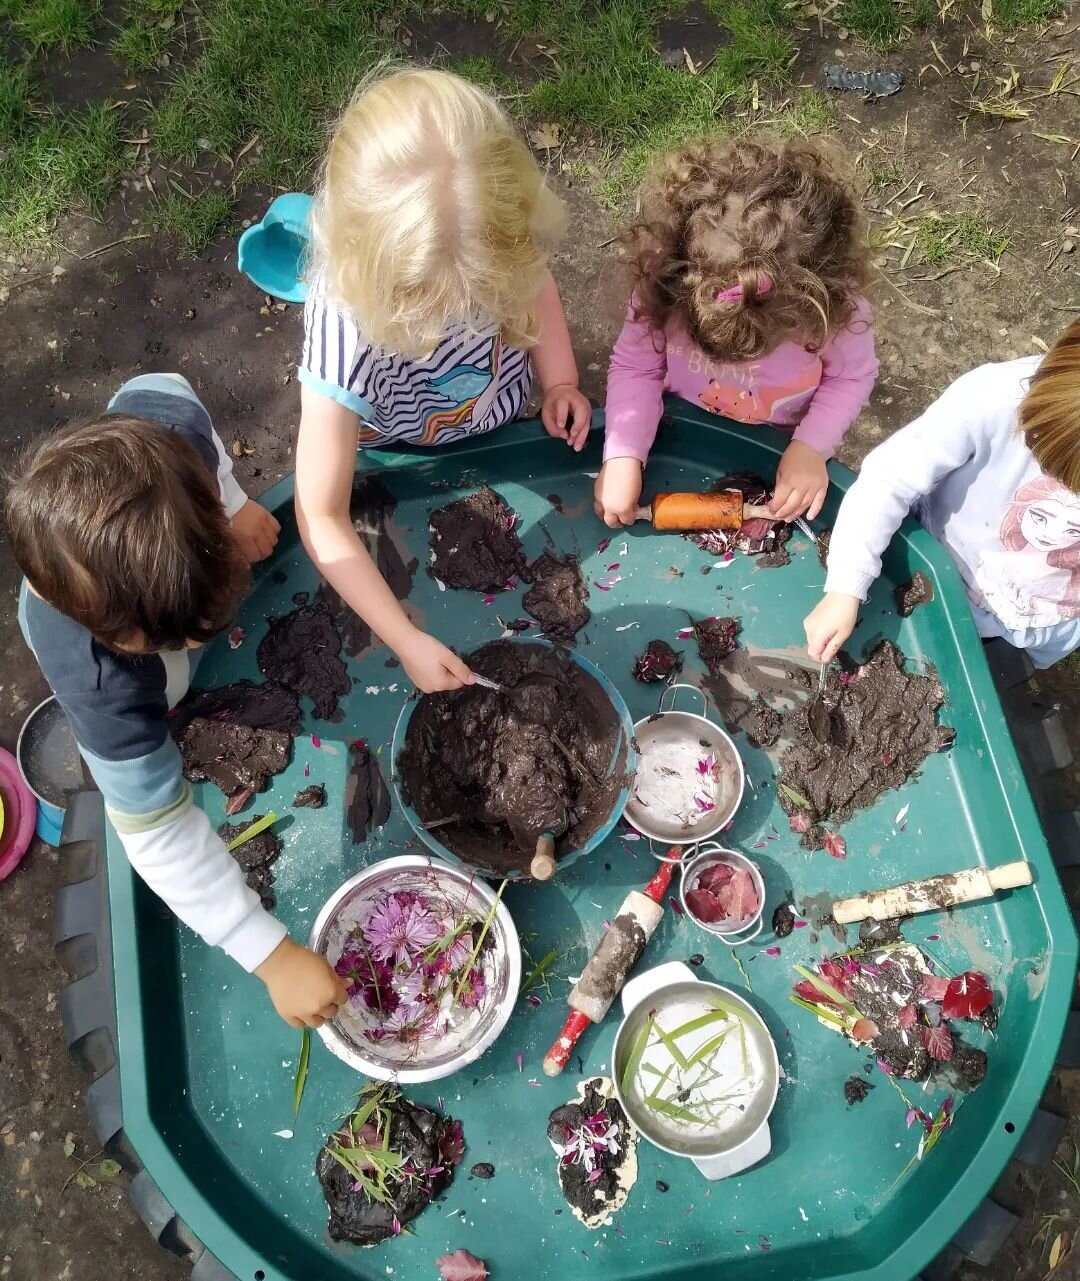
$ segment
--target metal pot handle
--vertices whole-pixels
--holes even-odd
[[[716,1156],[692,1158],[695,1166],[706,1179],[712,1181],[733,1176],[753,1166],[768,1156],[771,1150],[771,1134],[767,1119],[751,1136],[740,1145],[728,1152]]]
[[[680,864],[685,860],[683,854],[676,858],[669,857],[666,853],[658,853],[655,848],[651,837],[646,837],[647,842],[650,855],[659,863]],[[674,843],[669,841],[669,847]]]
[[[658,714],[664,714],[676,710],[675,704],[677,700],[674,696],[675,691],[683,689],[691,690],[701,701],[702,709],[700,714],[707,719],[708,705],[705,695],[698,687],[687,682],[676,682],[665,687],[661,694],[658,706]],[[669,694],[673,695],[670,704],[666,706]]]

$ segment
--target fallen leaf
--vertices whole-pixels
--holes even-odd
[[[250,456],[255,453],[255,447],[243,438],[239,438],[232,443],[231,451],[235,458],[240,458]]]
[[[790,830],[794,833],[801,834],[809,830],[811,823],[809,815],[804,812],[798,812],[790,816],[789,821]]]
[[[993,1002],[993,994],[986,978],[977,972],[968,971],[952,979],[949,983],[942,999],[942,1016],[947,1019],[975,1019]]]
[[[248,802],[254,794],[254,789],[250,788],[243,788],[228,799],[225,806],[225,814],[228,816],[234,816],[240,812]]]
[[[74,1181],[78,1187],[88,1190],[98,1186],[97,1181],[89,1174],[85,1170],[81,1169],[76,1172],[74,1177]]]
[[[939,1062],[947,1062],[952,1059],[954,1050],[952,1036],[947,1026],[942,1023],[935,1027],[919,1027],[919,1034],[925,1047],[932,1058]]]
[[[919,992],[920,996],[932,1001],[942,1001],[949,986],[949,980],[938,976],[927,973],[922,976]]]
[[[839,859],[846,859],[846,840],[837,833],[826,830],[823,834],[823,848],[831,857]]]
[[[557,149],[560,145],[560,127],[558,123],[542,123],[539,127],[529,132],[529,138],[535,148],[542,151]]]
[[[443,1281],[485,1281],[489,1274],[484,1262],[480,1260],[464,1249],[460,1249],[436,1259]]]
[[[112,1158],[107,1158],[98,1165],[98,1174],[103,1178],[108,1179],[113,1178],[120,1174],[121,1170],[120,1164]]]
[[[810,801],[802,794],[795,789],[784,783],[779,783],[778,788],[793,804],[804,810],[810,810],[813,808]]]
[[[70,1159],[74,1156],[76,1145],[72,1133],[67,1133],[63,1145],[63,1152],[65,1157]]]
[[[904,1029],[915,1026],[915,1009],[914,1005],[905,1005],[896,1018],[897,1023]]]
[[[1050,1272],[1054,1271],[1065,1259],[1069,1252],[1069,1237],[1067,1232],[1060,1232],[1055,1238],[1050,1250],[1048,1262]]]

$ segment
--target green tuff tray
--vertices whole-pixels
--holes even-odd
[[[769,1159],[737,1178],[708,1185],[690,1163],[641,1143],[638,1184],[613,1226],[590,1232],[573,1219],[560,1198],[544,1124],[549,1110],[576,1093],[578,1059],[560,1079],[544,1078],[540,1060],[566,1017],[567,975],[577,975],[625,893],[656,870],[644,843],[616,835],[549,885],[511,885],[505,899],[533,957],[561,951],[553,993],[537,1009],[523,1000],[493,1050],[459,1075],[408,1092],[463,1119],[468,1152],[443,1203],[428,1208],[406,1235],[368,1251],[329,1242],[322,1194],[312,1171],[321,1142],[362,1082],[313,1037],[310,1074],[299,1117],[291,1109],[300,1036],[276,1018],[259,984],[177,924],[133,876],[113,836],[108,851],[122,1097],[126,1131],[154,1181],[188,1226],[241,1281],[433,1278],[436,1257],[462,1247],[485,1259],[495,1279],[654,1278],[839,1278],[906,1281],[945,1245],[990,1188],[1028,1122],[1050,1070],[1068,1007],[1077,954],[1074,932],[952,562],[924,531],[910,522],[895,541],[850,647],[856,654],[882,634],[896,641],[914,664],[936,662],[950,700],[944,719],[957,728],[956,747],[927,761],[921,776],[845,825],[847,861],[800,851],[776,802],[772,760],[737,737],[751,783],[729,839],[760,862],[768,892],[766,921],[784,893],[830,898],[922,875],[1028,857],[1037,885],[990,902],[914,919],[905,930],[953,972],[971,967],[988,972],[1002,1007],[986,1080],[960,1107],[952,1131],[902,1179],[919,1137],[905,1126],[905,1106],[880,1071],[868,1100],[849,1110],[841,1088],[867,1057],[788,1002],[793,964],[814,959],[833,940],[798,929],[769,957],[770,931],[734,953],[669,910],[644,965],[704,953],[703,976],[747,992],[775,1037],[783,1070]],[[486,604],[475,594],[441,590],[426,573],[429,512],[484,480],[515,508],[530,557],[546,544],[580,553],[589,580],[620,579],[607,591],[592,588],[593,620],[578,639],[583,652],[617,682],[636,719],[654,711],[659,690],[630,679],[631,660],[652,637],[674,640],[689,616],[737,613],[749,646],[797,655],[802,618],[820,594],[824,573],[806,539],[796,534],[789,567],[764,570],[742,555],[703,574],[711,559],[686,540],[639,527],[612,537],[591,512],[591,475],[599,466],[600,430],[580,456],[527,422],[471,443],[421,455],[367,456],[398,501],[391,536],[420,563],[408,603],[423,625],[464,652],[500,635],[500,621],[521,615],[519,590]],[[279,913],[296,939],[305,939],[319,908],[341,882],[371,861],[401,851],[411,836],[398,812],[363,845],[353,846],[342,816],[350,739],[381,745],[382,765],[408,683],[378,647],[355,663],[344,723],[307,722],[322,744],[298,736],[292,765],[247,812],[278,811],[285,850],[276,867]],[[652,490],[700,490],[728,469],[773,473],[784,442],[768,429],[746,429],[679,405],[660,437],[648,471]],[[257,675],[254,653],[268,615],[283,615],[318,580],[298,541],[287,480],[267,496],[284,526],[278,553],[260,573],[242,619],[248,638],[240,649],[210,646],[197,676],[202,687]],[[936,599],[904,621],[893,610],[892,589],[917,568],[933,579]],[[615,1013],[578,1046],[586,1074],[609,1069]],[[319,812],[289,808],[304,780],[326,783],[330,803]],[[823,524],[830,523],[852,474],[836,466]],[[223,817],[222,797],[205,785],[196,793],[215,824]],[[701,677],[693,642],[683,642],[690,681]],[[493,1180],[469,1179],[477,1160],[495,1164]]]

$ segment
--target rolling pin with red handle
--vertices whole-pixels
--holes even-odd
[[[649,506],[640,507],[637,512],[637,520],[649,520],[657,531],[688,531],[718,529],[731,531],[740,529],[745,520],[756,519],[777,520],[767,507],[744,504],[743,493],[738,488],[711,493],[658,493]]]
[[[665,856],[668,861],[663,863],[643,891],[632,891],[626,898],[592,954],[581,976],[566,998],[572,1011],[560,1034],[545,1056],[543,1066],[544,1073],[553,1077],[563,1071],[578,1040],[590,1024],[602,1022],[663,916],[662,899],[670,884],[675,864],[682,856],[682,847],[671,847]]]
[[[850,924],[869,919],[879,921],[935,910],[992,897],[996,891],[1030,885],[1033,879],[1031,865],[1025,861],[1018,861],[992,868],[977,868],[935,876],[869,892],[859,897],[837,901],[833,905],[833,916],[838,924]]]

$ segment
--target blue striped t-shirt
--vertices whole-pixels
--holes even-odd
[[[530,362],[526,352],[505,343],[494,326],[474,333],[461,324],[449,328],[430,357],[418,359],[378,351],[365,338],[345,310],[327,297],[317,281],[310,292],[305,311],[305,342],[297,376],[305,385],[355,411],[363,421],[358,440],[362,447],[392,442],[417,445],[443,444],[490,431],[521,416],[528,402],[531,386]]]

